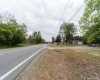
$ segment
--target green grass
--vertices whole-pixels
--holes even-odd
[[[82,44],[83,45],[72,45],[60,44],[61,45],[53,44],[49,44],[50,47],[69,47],[80,46],[86,46]]]
[[[93,50],[95,51],[90,51],[91,53],[98,54],[100,55],[100,50]]]
[[[94,58],[100,61],[100,50],[87,50],[83,52],[86,53],[87,53],[91,55],[92,57],[93,58]]]

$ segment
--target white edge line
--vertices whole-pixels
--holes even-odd
[[[45,45],[44,47],[39,50],[32,55],[28,58],[22,62],[12,69],[2,76],[1,75],[0,80],[3,80],[5,78],[18,68],[31,58],[35,55],[46,47]]]

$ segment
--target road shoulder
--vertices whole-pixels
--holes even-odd
[[[41,59],[43,56],[42,56],[45,51],[45,50],[40,53],[42,54],[40,54],[33,60],[29,63],[30,64],[26,66],[23,70],[16,78],[16,80],[31,80],[33,76],[33,73],[35,69],[38,65],[39,64]]]

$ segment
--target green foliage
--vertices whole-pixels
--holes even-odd
[[[86,42],[91,43],[99,43],[100,41],[100,28],[99,31],[97,31],[89,36],[88,39],[88,41]]]
[[[80,27],[83,29],[84,39],[85,40],[89,43],[100,43],[100,38],[98,42],[98,37],[99,35],[97,37],[98,32],[99,34],[100,25],[100,0],[89,0],[89,2],[87,4],[83,15],[79,21]]]
[[[9,46],[14,46],[21,43],[25,42],[27,33],[27,29],[25,24],[18,24],[15,19],[13,15],[12,17],[12,15],[8,13],[3,13],[5,14],[0,14],[0,46],[6,45]]]
[[[39,31],[37,32],[33,32],[33,34],[29,36],[28,41],[30,44],[36,44],[45,43],[45,41],[42,37],[40,32]]]
[[[59,34],[56,38],[56,42],[58,43],[61,43],[61,36]]]
[[[42,39],[42,43],[45,43],[45,39]]]
[[[100,21],[100,7],[99,3],[100,5],[100,0],[89,0],[89,2],[87,4],[83,15],[79,22],[82,29],[86,30],[87,29],[92,26],[99,23],[97,22]]]
[[[31,35],[29,35],[28,39],[28,43],[33,44],[34,42],[34,41]]]
[[[81,36],[75,36],[74,39],[75,40],[83,41],[83,37]]]
[[[55,39],[56,38],[52,37],[52,43],[55,43]]]
[[[62,36],[63,42],[65,42],[67,44],[72,44],[73,39],[73,35],[74,35],[76,29],[74,24],[72,23],[67,23],[65,22],[61,25],[60,30],[60,35]]]

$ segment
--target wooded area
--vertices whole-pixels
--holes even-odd
[[[38,31],[39,32],[34,32],[33,35],[28,37],[27,31],[28,33],[27,27],[24,23],[20,24],[16,21],[15,17],[7,12],[3,12],[5,13],[1,13],[0,16],[0,46],[15,46],[19,44],[25,44],[23,43],[30,44],[35,44],[44,43],[45,41],[46,40],[42,39],[41,33]],[[34,41],[33,39],[34,37]]]

